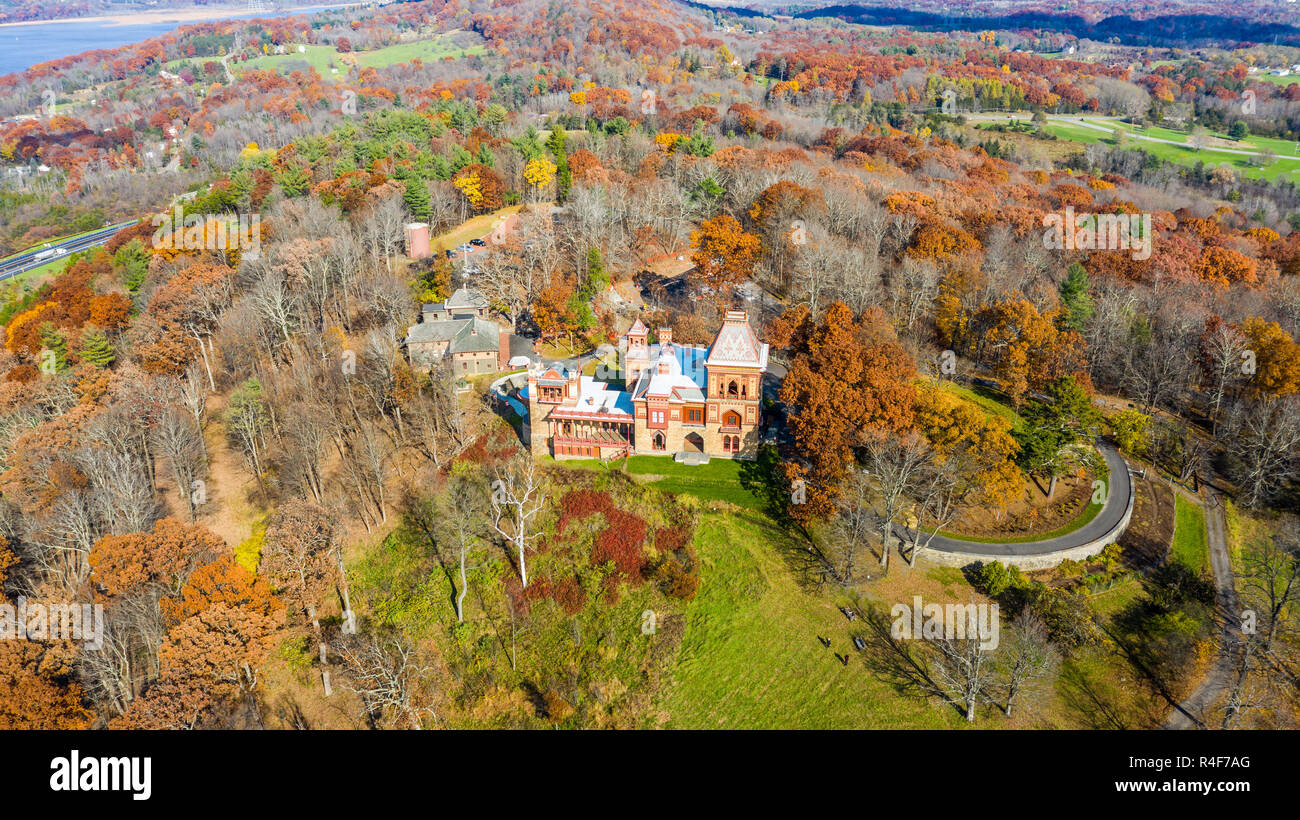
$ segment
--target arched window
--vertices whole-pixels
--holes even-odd
[[[736,428],[740,426],[741,422],[741,418],[739,414],[733,411],[728,411],[722,415],[722,426],[725,428]]]
[[[739,390],[737,381],[733,379],[728,383],[727,392],[727,396],[739,396]]]
[[[666,447],[664,434],[661,432],[656,432],[652,438],[652,447],[656,450],[664,450]]]

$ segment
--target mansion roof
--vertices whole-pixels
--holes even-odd
[[[729,311],[725,316],[723,325],[710,349],[706,365],[711,366],[733,366],[766,368],[768,359],[769,346],[765,343],[760,343],[749,324],[746,315],[743,311]]]
[[[649,364],[641,373],[632,391],[632,400],[637,401],[648,399],[665,399],[674,403],[703,402],[707,385],[707,373],[704,366],[708,349],[698,346],[663,344],[649,345]]]

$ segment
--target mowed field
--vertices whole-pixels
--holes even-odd
[[[1132,138],[1125,144],[1128,149],[1141,149],[1162,159],[1186,165],[1193,165],[1198,161],[1210,166],[1217,166],[1225,163],[1233,167],[1241,177],[1268,179],[1291,178],[1300,171],[1300,156],[1295,156],[1296,144],[1281,140],[1250,138],[1232,143],[1229,147],[1236,150],[1255,151],[1271,150],[1276,155],[1271,164],[1260,167],[1252,163],[1259,161],[1254,157],[1210,148],[1197,149],[1187,144],[1175,145]],[[1117,127],[1128,132],[1186,143],[1188,134],[1164,129],[1154,128],[1143,130],[1121,123],[1106,121],[1109,132],[1078,124],[1049,121],[1043,130],[1059,139],[1088,144],[1100,143],[1117,146],[1119,139],[1114,131]],[[1228,141],[1225,135],[1210,133],[1209,137]]]
[[[850,643],[850,624],[828,596],[812,594],[797,583],[788,563],[787,553],[800,547],[761,514],[746,512],[704,514],[695,543],[703,564],[701,588],[687,608],[685,634],[664,707],[670,728],[711,729],[958,728],[966,725],[954,709],[917,697],[904,696],[868,668]],[[836,659],[835,653],[850,655],[847,666]],[[819,635],[832,641],[828,649],[818,641]]]
[[[360,68],[381,68],[418,59],[428,62],[449,58],[456,59],[483,52],[484,45],[456,45],[446,34],[407,43],[401,43],[370,51],[339,52],[333,45],[304,45],[301,54],[294,45],[290,53],[282,55],[266,55],[231,65],[231,70],[236,73],[255,69],[289,73],[305,63],[317,71],[323,79],[334,80],[347,76],[353,63]],[[216,58],[197,58],[172,61],[167,64],[168,70],[174,71],[188,63],[200,64]]]

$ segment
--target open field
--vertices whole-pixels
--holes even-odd
[[[431,238],[430,247],[433,251],[452,249],[475,238],[481,238],[492,232],[494,225],[498,219],[505,219],[521,211],[522,205],[514,205],[505,207],[493,212],[473,217],[450,231]]]
[[[1185,498],[1180,493],[1176,498],[1176,521],[1171,556],[1198,572],[1208,572],[1210,567],[1208,538],[1203,507],[1198,504]]]
[[[381,68],[418,59],[427,62],[448,58],[456,59],[484,52],[484,45],[454,46],[443,35],[432,38],[397,44],[370,51],[340,52],[333,45],[302,45],[303,52],[299,53],[295,45],[289,54],[260,56],[231,66],[232,72],[239,73],[249,70],[271,70],[279,72],[292,70],[294,64],[307,63],[324,78],[328,79],[346,76],[353,64],[360,68]],[[200,64],[217,58],[192,58],[167,62],[167,70],[174,71],[186,64]]]
[[[828,597],[809,593],[798,585],[780,551],[799,548],[782,532],[758,514],[704,515],[695,542],[703,564],[701,588],[686,610],[686,629],[666,703],[670,728],[689,728],[955,728],[965,725],[954,709],[899,694],[867,668],[849,641],[849,623]],[[847,666],[837,661],[832,652],[849,654]],[[833,641],[829,649],[817,641],[819,635]]]
[[[1268,179],[1288,178],[1295,172],[1300,171],[1300,157],[1284,156],[1279,151],[1276,161],[1264,168],[1250,164],[1254,157],[1210,149],[1197,150],[1193,148],[1137,139],[1129,139],[1126,148],[1143,150],[1162,159],[1186,165],[1193,165],[1199,161],[1212,166],[1227,164],[1233,167],[1241,177]],[[1118,145],[1118,139],[1113,129],[1110,133],[1074,123],[1049,122],[1043,129],[1059,139],[1088,144]],[[1251,146],[1243,146],[1241,150],[1251,150]],[[1187,137],[1171,131],[1176,136]]]
[[[1291,74],[1284,76],[1280,76],[1272,74],[1257,73],[1249,75],[1247,79],[1272,83],[1277,85],[1284,86],[1300,82],[1300,74]]]
[[[1255,135],[1249,135],[1240,140],[1234,140],[1225,133],[1207,130],[1206,136],[1212,140],[1211,148],[1229,148],[1239,150],[1272,151],[1281,158],[1297,156],[1300,144],[1292,141]],[[1155,126],[1145,128],[1129,123],[1112,121],[1107,124],[1125,131],[1129,133],[1186,143],[1190,135],[1186,132]]]
[[[678,463],[666,456],[638,455],[607,465],[594,460],[575,460],[556,463],[565,467],[597,471],[610,470],[624,470],[639,480],[666,492],[690,494],[706,501],[715,500],[724,501],[753,510],[761,509],[761,500],[741,484],[741,472],[744,462],[715,458],[702,465],[689,465]]]
[[[1014,426],[1020,422],[1021,418],[1015,409],[999,400],[998,395],[995,391],[981,386],[967,387],[950,382],[944,385],[944,389],[948,392],[974,403],[989,414],[1004,418]]]

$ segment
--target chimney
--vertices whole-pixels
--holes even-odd
[[[662,327],[657,330],[659,344],[663,346],[672,345],[672,329],[669,327]]]

